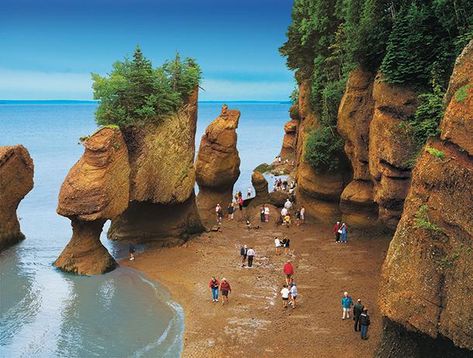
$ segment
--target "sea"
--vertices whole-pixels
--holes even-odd
[[[184,312],[163,286],[137,271],[122,267],[104,275],[92,276],[78,276],[61,272],[51,265],[71,238],[70,220],[56,214],[57,199],[60,187],[68,171],[84,152],[79,138],[95,131],[97,127],[94,114],[98,104],[93,101],[12,101],[0,100],[0,146],[22,144],[29,150],[34,162],[34,188],[21,202],[18,209],[21,228],[27,239],[0,253],[0,357],[69,357],[179,357],[183,349]],[[237,144],[241,161],[241,174],[233,189],[246,193],[251,184],[251,173],[256,166],[264,162],[271,162],[280,151],[283,135],[283,125],[288,119],[289,102],[227,102],[229,108],[241,110]],[[196,149],[207,125],[220,113],[223,102],[199,102]],[[116,259],[125,258],[127,253],[127,244],[108,241],[105,228],[101,238],[102,242]]]

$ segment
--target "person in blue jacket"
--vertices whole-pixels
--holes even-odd
[[[348,240],[347,225],[344,223],[343,222],[340,228],[341,234],[341,243],[342,243],[346,244]]]
[[[342,320],[346,319],[345,318],[349,319],[350,317],[349,312],[350,314],[350,310],[353,304],[352,298],[348,295],[348,292],[344,292],[344,294],[341,300],[342,312]]]

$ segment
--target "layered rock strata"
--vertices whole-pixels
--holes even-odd
[[[199,192],[197,198],[197,204],[201,217],[207,225],[213,220],[215,214],[214,209],[218,203],[225,208],[232,200],[233,185],[238,179],[240,172],[239,168],[240,160],[237,148],[237,135],[236,131],[241,113],[237,110],[231,110],[223,106],[221,114],[207,127],[201,141],[197,158],[195,165],[196,169],[196,179],[199,186]]]
[[[72,238],[53,265],[64,271],[87,275],[101,274],[116,268],[116,262],[99,240],[105,220],[114,218],[121,213],[128,207],[129,197],[129,183],[130,171],[127,147],[119,129],[105,127],[96,132],[84,142],[85,151],[82,157],[70,170],[60,190],[57,213],[70,219],[73,231]]]
[[[383,266],[379,303],[382,314],[386,317],[385,333],[378,356],[385,357],[390,352],[409,357],[465,357],[473,356],[473,308],[469,294],[473,289],[473,157],[473,58],[473,40],[457,60],[446,97],[447,107],[441,126],[441,138],[430,140],[424,148],[414,168],[411,186],[404,205],[404,210]],[[411,337],[423,336],[427,344],[422,345]],[[447,350],[443,349],[454,344],[457,348]]]
[[[374,102],[372,96],[374,76],[371,72],[358,68],[351,73],[347,82],[346,89],[339,107],[337,128],[339,133],[345,142],[344,150],[351,163],[353,174],[353,180],[345,187],[340,197],[340,208],[343,215],[342,220],[349,223],[351,227],[370,227],[376,223],[378,207],[373,198],[373,184],[369,169],[369,141],[370,125],[373,118]]]
[[[34,169],[33,162],[26,148],[20,145],[14,146],[4,146],[0,147],[0,241],[0,251],[24,239],[25,238],[20,229],[20,225],[17,215],[17,209],[20,202],[33,188],[33,181]]]

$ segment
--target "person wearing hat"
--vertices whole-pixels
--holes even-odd
[[[360,331],[361,331],[360,316],[363,311],[364,307],[362,303],[361,304],[361,299],[358,299],[356,304],[355,304],[353,308],[353,312],[354,328],[355,332]]]
[[[370,318],[368,314],[368,311],[366,307],[365,308],[364,306],[363,311],[360,316],[361,332],[361,339],[365,340],[369,338],[367,336],[368,330],[368,328],[370,324]]]
[[[229,283],[226,279],[227,278],[222,278],[221,284],[220,285],[220,289],[222,296],[222,305],[225,305],[223,304],[228,303],[228,295],[231,291],[231,287]]]

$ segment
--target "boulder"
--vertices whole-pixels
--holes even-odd
[[[401,86],[391,85],[384,82],[382,76],[378,75],[375,80],[373,88],[374,112],[369,131],[369,170],[374,182],[374,200],[379,206],[379,220],[387,227],[394,230],[402,212],[403,205],[410,183],[411,170],[409,164],[416,151],[416,146],[406,128],[401,123],[414,114],[417,104],[417,94],[411,89]]]
[[[353,180],[346,186],[341,195],[340,200],[340,209],[342,213],[342,221],[349,223],[351,227],[360,228],[370,228],[376,225],[378,209],[373,200],[373,185],[371,181],[359,180]]]
[[[405,202],[402,217],[389,248],[382,270],[379,300],[380,308],[388,323],[381,345],[381,352],[399,351],[402,356],[406,340],[425,356],[441,357],[440,350],[445,344],[456,345],[455,352],[459,349],[458,357],[473,356],[473,307],[470,303],[473,286],[473,160],[468,149],[473,136],[473,129],[470,124],[473,120],[473,91],[469,88],[461,102],[451,96],[441,127],[441,140],[429,140],[414,167],[411,187]],[[473,86],[471,72],[461,70],[466,67],[471,69],[473,64],[473,40],[462,53],[453,73],[450,89],[460,82]],[[411,338],[416,334],[423,334],[433,355]],[[469,138],[470,142],[460,139]],[[401,332],[398,336],[392,332]]]
[[[196,179],[199,186],[199,192],[197,198],[197,204],[202,219],[208,224],[209,220],[214,219],[214,208],[219,202],[224,208],[232,199],[233,186],[239,176],[240,172],[239,168],[240,160],[236,146],[237,142],[237,130],[240,114],[239,110],[230,110],[224,105],[221,113],[207,128],[202,137],[197,158],[195,165],[196,171]]]
[[[108,235],[111,240],[124,240],[141,242],[156,241],[163,245],[167,245],[174,241],[173,237],[187,238],[189,234],[202,231],[202,227],[195,203],[194,187],[195,183],[194,157],[195,153],[195,136],[197,116],[197,103],[198,93],[196,89],[191,95],[186,103],[178,112],[163,119],[159,124],[142,126],[128,127],[123,130],[128,151],[131,170],[130,177],[130,205],[124,212],[113,220]]]
[[[112,270],[117,264],[100,241],[100,235],[104,224],[107,219],[113,219],[127,208],[129,200],[129,181],[130,171],[127,147],[120,130],[116,128],[103,127],[84,142],[85,150],[83,156],[70,170],[60,190],[57,213],[71,219],[73,231],[72,239],[55,262],[54,265],[64,271],[88,275],[99,274]]]
[[[269,203],[274,206],[279,208],[283,207],[286,201],[290,196],[288,192],[284,191],[273,191],[269,193]]]
[[[295,154],[297,135],[297,131],[298,121],[293,119],[285,123],[284,129],[285,135],[284,133],[282,148],[280,154],[283,161],[288,160],[292,162],[295,158]]]
[[[20,145],[14,146],[0,146],[0,195],[1,199],[0,212],[0,251],[24,239],[25,238],[21,231],[16,211],[20,202],[33,188],[33,181],[34,169],[33,162],[26,148]]]
[[[252,175],[251,180],[253,186],[255,190],[255,196],[251,202],[251,205],[259,205],[264,204],[269,202],[268,182],[267,181],[264,176],[260,172],[256,171],[254,171]]]

